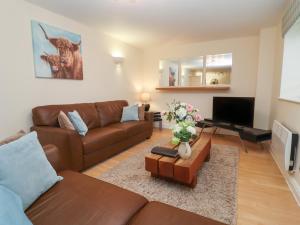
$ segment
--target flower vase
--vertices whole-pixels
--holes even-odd
[[[191,152],[192,154],[191,146],[190,148],[189,142],[181,142],[179,146],[178,151],[179,156],[183,159],[187,159],[191,157]]]

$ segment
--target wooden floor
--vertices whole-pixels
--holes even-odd
[[[245,153],[237,136],[221,135],[215,135],[213,139],[214,144],[230,145],[240,147],[240,157],[238,183],[238,225],[300,225],[300,210],[278,168],[267,149],[269,148],[266,143],[264,151],[257,145],[250,143],[245,144],[250,153]],[[142,149],[149,147],[154,144],[158,144],[162,139],[170,137],[170,131],[166,130],[161,131],[155,130],[152,138],[131,148],[128,150],[84,172],[86,174],[93,177],[97,177],[102,173],[114,167],[124,160],[140,151]]]

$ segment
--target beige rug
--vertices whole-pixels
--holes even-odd
[[[151,200],[160,201],[174,206],[183,209],[220,221],[227,224],[236,224],[237,200],[237,176],[238,170],[239,152],[238,148],[229,146],[213,145],[211,157],[210,161],[204,164],[203,168],[198,173],[198,185],[193,189],[173,182],[169,182],[158,178],[153,178],[144,168],[144,157],[150,150],[146,149],[135,156],[131,157],[99,177],[100,179],[140,194]]]

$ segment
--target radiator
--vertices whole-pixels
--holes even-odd
[[[295,169],[298,140],[298,134],[295,133],[277,121],[275,120],[273,124],[272,133],[272,135],[271,150],[274,157],[281,169],[288,171],[292,171]]]

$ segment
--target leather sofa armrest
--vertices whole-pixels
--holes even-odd
[[[55,127],[41,126],[35,126],[30,129],[37,132],[39,140],[42,146],[50,144],[56,145],[61,153],[62,157],[63,164],[67,166],[65,169],[69,169],[77,171],[81,171],[83,168],[83,147],[81,138],[79,134],[75,131]]]
[[[145,112],[145,120],[150,122],[153,123],[154,113],[152,112]]]
[[[150,125],[149,134],[147,138],[150,138],[152,136],[153,130],[154,114],[153,112],[145,112],[145,121],[148,121]]]
[[[54,145],[46,145],[44,146],[43,147],[44,151],[48,160],[57,173],[67,168],[63,164],[62,157],[61,153],[58,148]]]

